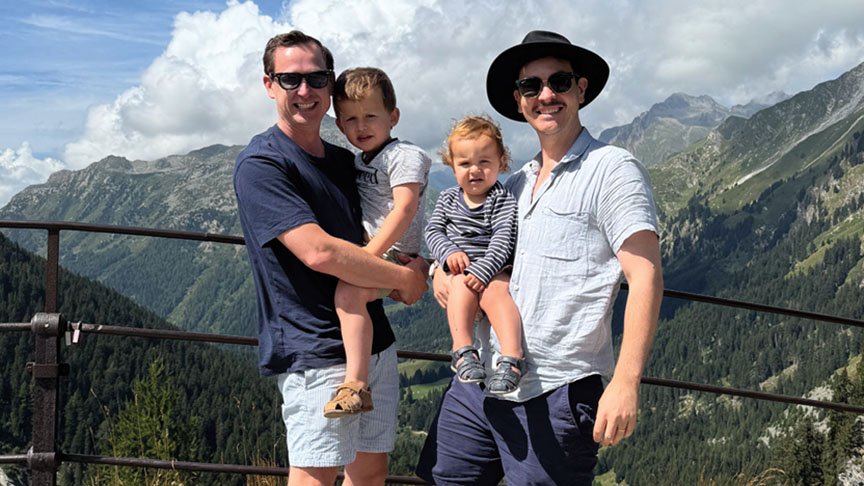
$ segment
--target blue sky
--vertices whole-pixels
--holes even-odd
[[[4,0],[0,5],[0,43],[3,47],[3,62],[0,66],[0,109],[4,113],[0,122],[0,148],[16,147],[24,141],[29,141],[36,156],[57,156],[62,154],[63,146],[82,133],[88,108],[94,104],[109,102],[126,89],[137,84],[142,73],[165,49],[171,39],[174,18],[179,12],[222,11],[227,6],[224,0],[198,0],[133,2],[110,0],[32,0],[22,1]],[[256,2],[263,14],[278,17],[282,11],[282,1],[260,1]]]
[[[134,159],[152,159],[217,143],[240,144],[275,121],[275,109],[261,86],[260,57],[267,38],[296,27],[320,39],[333,50],[338,70],[361,65],[381,66],[393,79],[402,116],[394,134],[435,152],[453,119],[468,113],[493,112],[485,97],[485,74],[491,59],[534,29],[555,30],[606,58],[612,69],[610,80],[600,97],[582,114],[583,122],[596,136],[602,129],[628,122],[673,93],[708,94],[727,107],[778,91],[794,94],[842,74],[864,60],[864,3],[859,0],[728,0],[724,2],[693,0],[602,0],[590,1],[530,0],[365,0],[359,3],[339,0],[246,1],[189,0],[136,2],[89,0],[0,1],[0,43],[3,47],[0,68],[0,206],[28,184],[44,182],[50,173],[63,168],[79,169],[112,153]],[[506,139],[517,159],[533,155],[537,139],[526,126],[500,119]]]

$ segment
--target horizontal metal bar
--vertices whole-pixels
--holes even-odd
[[[717,386],[661,379],[646,377],[642,377],[642,383],[659,386],[708,392],[726,395],[730,395],[769,401],[809,406],[845,412],[851,412],[859,414],[864,414],[864,406],[858,406],[841,403],[808,399],[783,395]]]
[[[259,339],[250,337],[197,333],[175,330],[150,329],[82,323],[79,326],[80,332],[85,333],[125,336],[190,341],[235,344],[257,346]]]
[[[27,454],[18,454],[16,455],[0,455],[0,464],[19,464],[26,465],[28,460]]]
[[[0,332],[26,331],[28,332],[32,330],[32,323],[0,323]]]
[[[233,244],[245,244],[243,237],[204,233],[136,227],[83,223],[51,221],[24,221],[0,220],[0,228],[8,228],[80,231],[155,237],[201,241],[208,241]]]
[[[282,467],[251,466],[247,465],[201,463],[202,462],[174,461],[150,459],[111,457],[68,454],[63,454],[64,461],[88,464],[97,464],[130,467],[143,467],[170,470],[245,474],[252,475],[283,476],[287,477],[290,469]],[[430,484],[418,478],[402,477],[395,476],[387,478],[386,482],[397,484],[408,484],[425,485]],[[337,478],[344,479],[344,475],[340,473]]]
[[[801,318],[847,325],[864,328],[864,321],[860,320],[801,310],[794,309],[735,300],[692,293],[668,289],[664,289],[663,295],[667,297],[707,303],[729,307],[737,308],[784,315]],[[628,285],[625,283],[621,283],[621,290],[628,290]]]

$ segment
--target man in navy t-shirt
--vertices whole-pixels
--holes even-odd
[[[264,56],[264,87],[277,104],[278,120],[275,126],[254,137],[237,158],[234,175],[235,194],[257,291],[259,322],[259,365],[262,376],[276,376],[284,399],[283,410],[291,467],[288,485],[333,484],[340,465],[354,484],[383,484],[387,471],[387,453],[394,448],[398,381],[393,334],[379,300],[368,305],[374,328],[370,382],[375,409],[369,413],[326,420],[320,412],[344,379],[345,356],[339,322],[334,307],[334,290],[339,279],[361,287],[396,289],[396,297],[410,305],[426,291],[426,264],[420,257],[402,266],[389,263],[362,250],[363,231],[360,221],[360,205],[354,181],[353,154],[320,139],[320,124],[330,105],[333,77],[333,56],[319,41],[296,30],[269,40]]]

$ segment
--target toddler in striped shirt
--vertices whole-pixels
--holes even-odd
[[[479,307],[487,315],[500,344],[501,357],[497,360],[495,371],[486,387],[492,394],[505,394],[515,390],[525,369],[521,341],[521,319],[517,308],[508,291],[509,276],[505,268],[515,247],[517,219],[517,202],[497,179],[499,174],[508,170],[509,155],[499,127],[488,117],[466,117],[455,124],[441,153],[443,162],[452,168],[458,185],[441,193],[425,232],[426,243],[431,253],[452,279],[446,310],[453,342],[451,367],[462,383],[478,383],[486,381],[486,370],[473,343],[473,323]]]

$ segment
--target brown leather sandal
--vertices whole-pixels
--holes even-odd
[[[362,388],[358,382],[346,382],[337,388],[336,396],[324,406],[324,416],[327,418],[336,418],[348,415],[362,413],[373,410],[371,391],[367,388]]]

